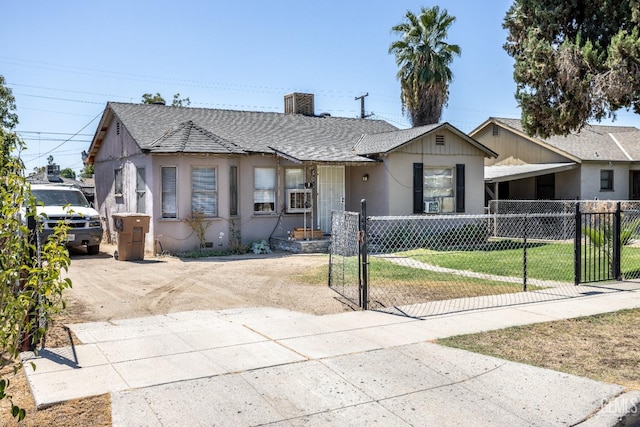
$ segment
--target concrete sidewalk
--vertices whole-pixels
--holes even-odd
[[[430,425],[553,426],[578,425],[615,426],[621,416],[633,412],[640,401],[640,392],[625,392],[623,387],[441,346],[428,342],[438,338],[619,310],[640,307],[640,291],[626,291],[555,301],[429,317],[423,321],[370,311],[317,316],[270,308],[188,312],[111,322],[69,325],[83,343],[74,347],[43,350],[38,358],[24,356],[37,365],[35,372],[28,363],[24,367],[38,408],[70,399],[111,392],[113,426],[310,425]]]

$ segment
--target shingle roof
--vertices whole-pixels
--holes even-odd
[[[274,148],[300,160],[331,161],[370,161],[353,153],[353,147],[362,135],[398,130],[393,125],[380,120],[308,116],[295,114],[173,107],[161,105],[114,103],[108,103],[107,108],[111,109],[142,149],[157,152],[253,152],[273,153]]]
[[[188,152],[192,153],[203,152],[214,153],[237,154],[246,153],[232,142],[230,142],[196,125],[192,121],[188,121],[178,125],[178,126],[164,134],[150,144],[150,151],[171,153],[180,152]]]
[[[640,160],[640,147],[638,147],[640,140],[640,130],[634,127],[624,126],[587,125],[580,132],[570,134],[566,136],[553,136],[546,139],[530,138],[544,143],[556,149],[582,160],[607,161],[621,161]],[[505,125],[524,134],[520,119],[492,118],[497,122]]]
[[[367,154],[386,153],[403,145],[441,126],[439,123],[390,132],[364,135],[360,140],[355,147],[356,154]]]
[[[362,155],[382,153],[387,153],[413,141],[422,136],[440,129],[447,129],[463,138],[470,144],[481,150],[487,155],[495,158],[497,154],[474,139],[460,131],[445,121],[444,123],[433,124],[402,130],[397,130],[392,132],[364,135],[355,147],[355,152]]]

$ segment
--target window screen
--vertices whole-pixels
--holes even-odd
[[[254,212],[275,212],[275,195],[276,173],[276,168],[254,168]]]
[[[176,167],[162,167],[162,218],[177,218],[177,196],[176,192],[177,188],[176,171]]]
[[[192,212],[202,212],[205,217],[210,217],[217,216],[217,196],[216,173],[216,169],[211,167],[192,167]]]

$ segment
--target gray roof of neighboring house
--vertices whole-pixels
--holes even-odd
[[[300,161],[370,161],[370,159],[356,155],[352,148],[363,134],[387,132],[397,130],[395,126],[381,120],[312,116],[278,113],[175,107],[160,105],[117,103],[110,103],[106,106],[113,112],[143,150],[166,153],[173,152],[210,152],[231,154],[256,152],[271,153],[275,150]],[[97,140],[97,134],[92,145],[92,151]]]
[[[528,137],[532,140],[541,142],[581,160],[602,161],[640,161],[640,129],[628,126],[588,125],[578,132],[564,136],[554,136],[544,139]],[[523,129],[520,119],[491,118],[489,121],[493,120],[526,135]]]

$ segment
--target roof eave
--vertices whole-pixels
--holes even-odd
[[[104,111],[89,148],[87,158],[85,162],[87,164],[93,164],[98,151],[99,151],[100,147],[108,129],[115,115],[108,102]]]
[[[292,162],[296,164],[302,164],[302,160],[299,159],[282,151],[270,146],[267,147],[272,150],[273,150],[276,155]]]
[[[546,169],[542,169],[516,173],[508,175],[504,175],[491,178],[485,178],[485,184],[504,182],[530,178],[546,174],[563,172],[577,168],[579,164],[573,163]]]

